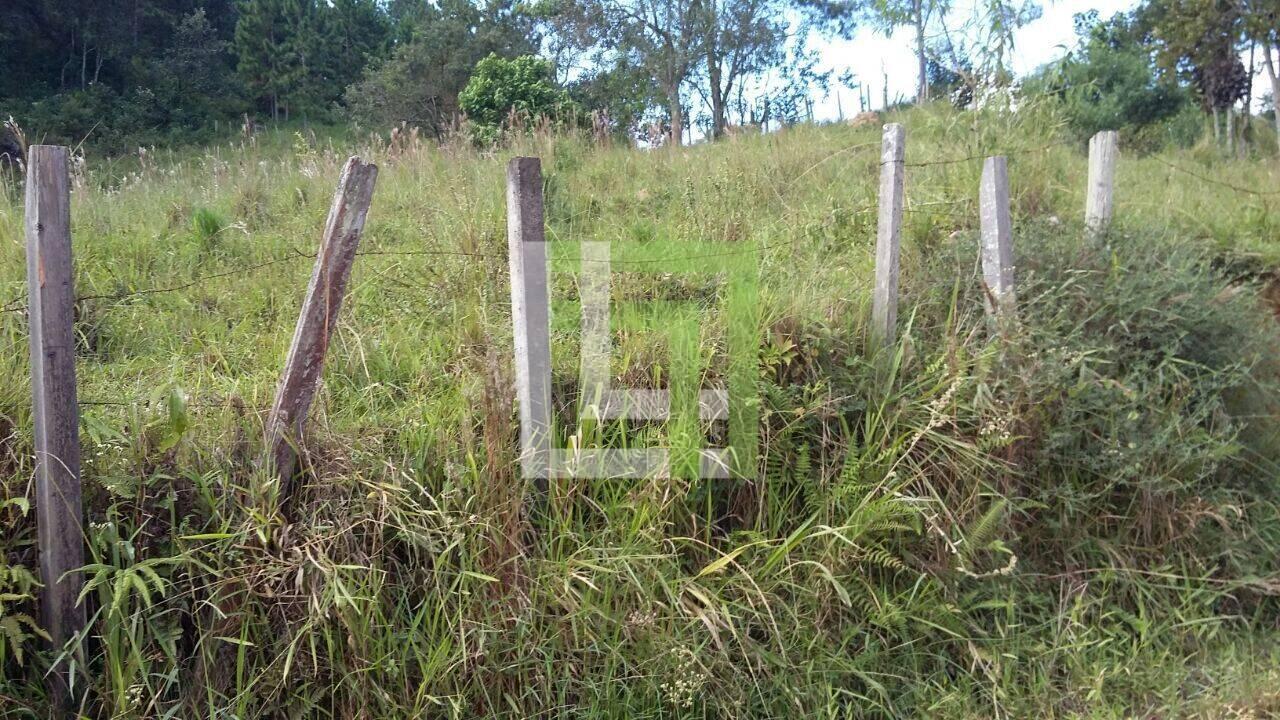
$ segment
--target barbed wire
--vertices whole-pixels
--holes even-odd
[[[1152,156],[1156,161],[1176,171],[1186,174],[1199,180],[1231,189],[1238,192],[1259,196],[1275,196],[1280,195],[1280,190],[1268,191],[1242,187],[1228,182],[1215,179],[1195,172],[1182,167],[1156,156]]]
[[[90,300],[104,299],[115,300],[121,300],[131,297],[169,293],[187,289],[211,280],[251,273],[263,268],[306,257],[315,258],[314,254],[310,255],[294,250],[294,255],[275,259],[248,266],[198,277],[190,281],[177,285],[166,287],[148,288],[139,290],[113,293],[105,293],[84,295],[76,297],[75,302],[80,303]]]
[[[304,258],[314,259],[317,254],[300,251],[295,248],[290,255],[247,266],[201,276],[176,285],[110,293],[98,293],[79,296],[74,300],[77,304],[92,300],[122,300],[132,297],[171,293],[185,290],[211,280],[252,273],[271,266]],[[626,260],[622,259],[599,260],[576,258],[579,263],[607,263],[624,266],[711,259],[758,253],[780,248],[793,247],[804,239],[799,236],[793,240],[722,252]],[[488,260],[507,260],[505,255],[478,252],[439,250],[366,250],[357,252],[355,256],[448,256],[478,258]],[[1280,191],[1255,190],[1205,176],[1157,157],[1157,162],[1195,178],[1245,193],[1261,196],[1280,195]],[[915,168],[957,164],[985,159],[993,155],[983,153],[954,158],[903,163],[904,167]],[[903,208],[904,214],[959,219],[972,219],[972,212],[968,210],[953,212],[934,210],[922,207]],[[858,143],[841,149],[807,168],[788,185],[793,183],[827,161],[854,150],[873,146],[877,143]],[[1061,140],[1030,148],[1002,152],[1005,157],[1042,152],[1058,147],[1074,144],[1072,140]],[[23,297],[16,297],[0,307],[0,313],[25,312],[27,304]],[[878,212],[878,206],[865,206],[852,211],[853,216]],[[961,199],[934,204],[970,206],[971,200]]]
[[[1060,140],[1040,146],[1017,150],[1012,150],[996,153],[986,153],[957,158],[952,158],[923,162],[904,162],[904,167],[914,167],[914,168],[964,163],[976,160],[984,160],[990,157],[1001,156],[1008,157],[1017,156],[1041,152],[1057,147],[1076,144],[1070,140]],[[887,164],[882,160],[881,165]]]
[[[318,253],[308,253],[292,248],[292,255],[197,277],[185,282],[170,286],[146,288],[136,290],[82,295],[75,298],[77,304],[92,300],[110,300],[119,301],[134,297],[169,293],[185,290],[211,280],[240,275],[246,275],[271,266],[301,259],[315,259]],[[491,255],[454,251],[363,251],[355,254],[359,256],[427,255],[448,256],[466,256],[505,260],[505,256]],[[22,297],[17,297],[0,307],[0,313],[15,312],[26,312],[28,302]]]
[[[440,251],[424,250],[418,251],[414,250],[398,251],[374,250],[372,251],[361,251],[356,253],[356,257],[365,256],[454,256],[507,260],[506,255],[500,255],[462,251]]]
[[[270,410],[270,406],[249,405],[233,396],[229,396],[220,400],[194,401],[184,399],[183,404],[184,408],[210,409],[234,409],[258,412],[266,412]],[[165,398],[156,399],[150,398],[137,398],[125,400],[110,400],[78,399],[77,404],[81,406],[110,407],[125,407],[163,405],[169,401]]]

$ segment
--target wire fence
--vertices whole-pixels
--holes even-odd
[[[1280,190],[1260,190],[1244,187],[1220,180],[1198,173],[1177,165],[1157,156],[1151,156],[1159,163],[1171,169],[1205,182],[1230,189],[1237,192],[1258,196],[1280,196]]]
[[[75,297],[76,304],[100,300],[116,303],[133,298],[182,292],[211,281],[233,277],[248,277],[268,268],[301,260],[315,260],[317,253],[291,248],[289,255],[203,275],[176,284],[113,292],[91,293]],[[598,262],[621,266],[644,266],[747,255],[794,248],[805,239],[798,235],[787,241],[730,249],[723,252],[686,254],[647,258],[598,260],[582,257],[566,259],[582,263]],[[978,219],[974,200],[968,198],[929,202],[903,208],[903,213],[911,216],[941,218],[974,222]],[[356,252],[356,257],[466,257],[506,263],[508,255],[458,250],[402,250],[370,249]],[[266,412],[267,406],[248,406],[238,396],[184,401],[185,408],[236,409],[244,411]],[[1262,196],[1280,195],[1280,191],[1255,190],[1212,178],[1155,157],[1163,165],[1197,179],[1247,194]],[[145,407],[165,401],[149,398],[118,400],[80,399],[80,405],[102,407]],[[985,160],[989,155],[976,154],[967,156],[920,162],[903,162],[904,167],[916,168],[958,164]],[[811,166],[790,181],[788,187],[824,163],[857,150],[878,147],[878,143],[859,143],[839,150]],[[1026,155],[1075,144],[1074,141],[1063,140],[1025,149],[1005,151],[1005,156]],[[0,306],[0,313],[26,313],[27,298],[18,296]],[[879,209],[878,204],[869,204],[847,211],[851,216],[875,215]],[[428,289],[384,274],[385,280],[415,291]],[[23,343],[15,341],[0,349],[5,353]]]

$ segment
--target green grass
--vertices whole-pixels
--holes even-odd
[[[1081,241],[1085,161],[1048,108],[1026,107],[1017,115],[922,109],[894,117],[908,128],[901,343],[876,354],[867,343],[880,129],[797,126],[776,134],[665,152],[595,147],[583,138],[535,136],[487,154],[458,144],[389,148],[377,139],[304,141],[283,137],[189,153],[158,153],[134,166],[89,160],[72,202],[79,295],[78,331],[93,628],[89,717],[950,717],[1262,717],[1277,713],[1277,444],[1277,333],[1258,284],[1279,258],[1276,200],[1204,181],[1171,165],[1239,187],[1275,188],[1275,158],[1224,160],[1206,149],[1121,159],[1115,227],[1105,248]],[[516,475],[503,181],[506,156],[542,156],[555,274],[553,356],[558,402],[570,416],[578,374],[574,265],[578,240],[606,240],[650,254],[714,244],[757,261],[760,465],[738,480],[557,481],[540,509]],[[351,152],[381,165],[372,211],[311,419],[310,474],[300,497],[283,509],[275,484],[255,471],[263,417],[282,364],[338,169]],[[20,313],[0,313],[0,594],[0,666],[0,717],[39,717],[49,661],[28,623],[35,566],[25,320]],[[614,385],[665,388],[674,366],[725,373],[724,288],[716,277],[621,265],[615,266]],[[976,273],[977,185],[982,155],[1009,154],[1022,322],[1005,337],[989,340]],[[0,208],[0,302],[24,294],[21,210],[14,190]],[[657,444],[688,426],[584,431],[582,442]],[[685,323],[669,323],[651,309],[684,306]]]

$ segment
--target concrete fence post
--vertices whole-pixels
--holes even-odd
[[[1087,179],[1085,218],[1086,229],[1091,237],[1099,237],[1105,234],[1109,228],[1114,210],[1114,184],[1116,165],[1119,153],[1118,144],[1118,132],[1111,130],[1096,133],[1089,142],[1089,159]]]
[[[996,318],[1011,318],[1015,313],[1014,273],[1008,175],[1006,158],[1002,156],[986,158],[983,169],[980,189],[981,258],[985,295],[984,299],[988,314]]]
[[[879,193],[878,224],[875,257],[875,281],[873,295],[871,334],[875,343],[886,347],[896,341],[900,243],[904,195],[904,180],[905,132],[901,124],[887,124],[883,130]]]

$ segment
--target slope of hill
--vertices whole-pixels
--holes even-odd
[[[808,127],[673,151],[596,147],[581,137],[528,137],[518,147],[483,153],[462,146],[276,138],[186,154],[153,153],[123,176],[89,158],[73,196],[85,493],[89,524],[92,717],[1218,717],[1276,712],[1279,518],[1277,331],[1260,292],[1277,257],[1274,159],[1219,160],[1206,151],[1122,158],[1115,227],[1104,246],[1081,239],[1085,153],[1059,136],[1054,116],[1029,107],[1015,116],[930,109],[899,115],[909,136],[899,344],[879,352],[867,341],[880,128]],[[716,258],[681,250],[710,242],[758,267],[760,468],[742,479],[557,480],[541,515],[516,474],[502,165],[515,153],[543,158],[549,237],[555,254],[553,365],[557,401],[570,416],[578,370],[576,263],[578,242],[598,239],[669,256],[671,262],[615,267],[612,375],[619,386],[665,388],[672,365],[694,357],[709,379],[724,374],[723,285]],[[52,659],[20,614],[33,614],[35,556],[21,208],[13,188],[0,216],[0,316],[0,632],[0,716],[38,716],[41,677]],[[285,508],[276,484],[254,470],[265,407],[271,401],[338,169],[353,152],[382,166],[373,206],[312,418],[308,482]],[[977,184],[983,155],[1010,157],[1020,323],[1003,338],[989,338],[976,266]],[[664,427],[566,427],[564,442],[662,445]]]

